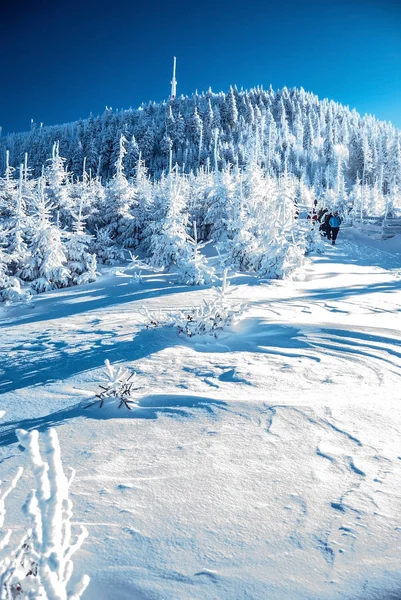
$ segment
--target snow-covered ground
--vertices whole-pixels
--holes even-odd
[[[89,528],[89,538],[74,559],[76,573],[89,573],[92,581],[83,596],[84,600],[352,600],[394,600],[401,595],[401,258],[392,247],[386,252],[354,242],[352,231],[342,231],[337,246],[311,261],[294,281],[264,281],[237,275],[234,297],[249,304],[245,317],[232,331],[214,338],[183,338],[172,328],[145,329],[140,307],[169,312],[196,304],[211,291],[174,284],[174,275],[145,273],[143,285],[134,283],[128,272],[104,274],[96,283],[37,296],[31,306],[0,307],[0,412],[5,410],[0,426],[0,479],[7,480],[28,460],[16,440],[15,429],[57,428],[65,463],[78,471],[72,487],[75,520]],[[100,387],[105,360],[136,370],[139,407],[130,411],[85,407]],[[17,508],[27,490],[21,481],[12,497],[8,520],[19,531],[25,524]]]

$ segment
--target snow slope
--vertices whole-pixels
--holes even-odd
[[[143,285],[134,284],[129,274],[108,272],[94,284],[40,295],[31,306],[0,309],[0,409],[5,411],[0,428],[0,478],[8,480],[27,459],[16,441],[14,430],[57,426],[65,464],[78,470],[72,489],[75,519],[89,528],[89,538],[74,559],[76,573],[88,573],[92,580],[83,597],[87,600],[268,600],[394,600],[401,597],[401,256],[356,244],[345,231],[338,246],[313,259],[294,281],[263,281],[237,275],[234,296],[249,303],[244,321],[218,339],[182,338],[171,328],[145,329],[140,306],[167,312],[196,304],[211,291],[174,285],[174,275],[147,273]],[[134,411],[84,408],[99,389],[105,358],[137,371],[139,407]],[[24,526],[17,504],[24,492],[16,492],[8,517],[18,531]]]

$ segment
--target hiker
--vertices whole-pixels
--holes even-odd
[[[299,211],[297,199],[294,199],[294,210],[295,208],[294,215],[294,219],[298,219],[299,217]]]
[[[312,211],[308,213],[307,218],[308,219],[312,221],[312,228],[313,228],[318,219],[317,206],[317,200],[315,199],[313,203]]]
[[[336,245],[335,244],[341,223],[342,222],[340,217],[338,211],[335,211],[333,217],[332,215],[329,221],[330,231],[330,237],[328,237],[328,239],[332,238],[332,245]]]
[[[312,213],[308,213],[307,218],[307,219],[312,221],[311,225],[312,227],[313,228],[318,219],[317,215],[314,208],[313,208]]]
[[[323,220],[319,228],[323,233],[322,235],[328,238],[329,239],[331,239],[331,234],[330,219],[334,216],[331,212],[327,210],[322,216]]]

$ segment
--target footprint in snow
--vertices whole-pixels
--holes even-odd
[[[247,380],[243,378],[238,376],[235,369],[233,368],[223,373],[219,376],[219,380],[223,382],[242,383],[246,384],[247,385],[253,385],[247,381]]]
[[[356,466],[352,458],[349,462],[349,467],[352,471],[358,475],[365,477],[366,475],[366,473]]]
[[[315,536],[315,540],[317,548],[321,553],[324,559],[327,563],[331,565],[334,563],[335,555],[334,549],[331,547],[327,540],[328,539],[323,539]]]
[[[320,457],[328,460],[333,463],[337,462],[336,461],[335,458],[327,453],[322,451],[318,446],[316,449],[316,455]]]
[[[121,483],[117,485],[117,489],[122,490],[133,489],[136,487],[131,483]]]
[[[342,502],[331,502],[330,504],[331,508],[332,508],[337,511],[341,512],[345,512],[346,510]]]
[[[198,572],[193,575],[196,577],[203,576],[215,582],[218,580],[218,574],[214,571],[207,569],[203,569],[203,570]]]
[[[219,389],[220,386],[212,381],[204,377],[203,382],[212,387]]]

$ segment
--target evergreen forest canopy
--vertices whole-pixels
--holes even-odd
[[[128,178],[134,174],[139,155],[144,161],[150,175],[158,177],[169,168],[170,152],[173,164],[177,164],[185,173],[196,172],[201,166],[222,170],[229,164],[243,167],[257,145],[258,161],[270,175],[278,176],[285,172],[292,173],[321,194],[322,189],[333,188],[343,185],[348,189],[359,179],[363,185],[378,185],[380,192],[387,194],[401,183],[401,132],[386,122],[381,122],[370,116],[361,117],[357,112],[332,101],[319,100],[317,96],[300,89],[274,91],[255,88],[248,91],[238,91],[234,86],[226,93],[207,92],[160,103],[150,103],[139,108],[115,112],[107,108],[102,116],[63,125],[37,128],[34,124],[30,132],[11,134],[0,139],[0,154],[3,173],[5,168],[5,151],[9,149],[10,165],[16,167],[24,162],[26,152],[34,176],[38,177],[51,154],[54,142],[58,141],[60,156],[65,157],[67,171],[81,178],[85,159],[87,172],[100,178],[104,184],[114,175],[121,134],[128,140],[127,152],[124,158],[124,168]]]

